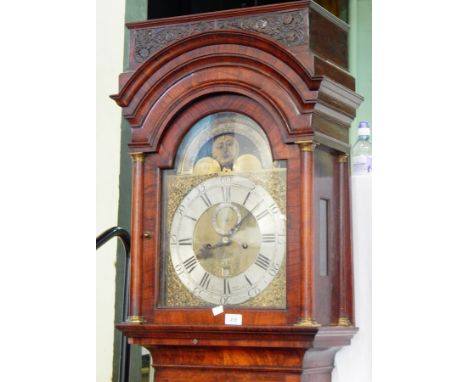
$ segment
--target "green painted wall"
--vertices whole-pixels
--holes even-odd
[[[365,98],[358,110],[356,119],[350,132],[350,144],[354,143],[357,138],[357,126],[359,121],[364,120],[369,121],[372,130],[372,4],[371,0],[350,0],[349,5],[349,22],[350,26],[349,47],[350,56],[349,58],[350,72],[356,79],[356,92]]]

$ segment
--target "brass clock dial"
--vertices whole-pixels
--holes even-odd
[[[221,175],[204,181],[189,192],[183,199],[178,207],[173,219],[170,232],[170,255],[175,273],[188,290],[202,300],[214,304],[240,304],[258,295],[269,285],[279,272],[285,256],[285,237],[286,231],[285,218],[277,204],[272,197],[263,187],[244,177],[235,175]]]
[[[254,120],[240,113],[221,112],[203,117],[187,132],[179,147],[174,168],[164,171],[163,188],[163,203],[166,218],[162,224],[164,260],[161,278],[161,300],[163,306],[182,307],[199,307],[215,304],[237,305],[245,307],[286,308],[286,216],[286,169],[283,162],[273,161],[270,145],[264,132]]]

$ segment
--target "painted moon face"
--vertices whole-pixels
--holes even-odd
[[[239,144],[235,137],[229,134],[225,134],[216,138],[213,143],[212,148],[212,154],[213,158],[217,160],[222,167],[231,166],[239,154]]]

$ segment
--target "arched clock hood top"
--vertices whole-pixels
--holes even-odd
[[[325,77],[320,69],[323,65],[321,59],[310,54],[300,58],[278,42],[251,32],[230,30],[226,31],[210,31],[183,38],[156,52],[149,57],[132,72],[123,73],[120,78],[120,92],[112,97],[123,109],[123,115],[129,122],[132,128],[132,138],[130,146],[133,150],[149,152],[158,150],[167,127],[181,110],[200,99],[220,94],[237,94],[269,106],[276,117],[283,141],[290,142],[310,138],[323,119],[331,119],[338,122],[347,130],[355,114],[355,109],[363,98],[330,77],[335,67]],[[304,64],[304,57],[311,62]]]

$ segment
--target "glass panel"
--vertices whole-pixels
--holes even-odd
[[[163,199],[162,250],[164,262],[161,278],[163,283],[161,301],[167,306],[237,305],[263,307],[285,307],[286,199],[286,167],[283,161],[273,161],[268,139],[263,131],[255,121],[244,115],[227,111],[207,116],[194,125],[185,137],[178,151],[174,169],[163,171]]]

